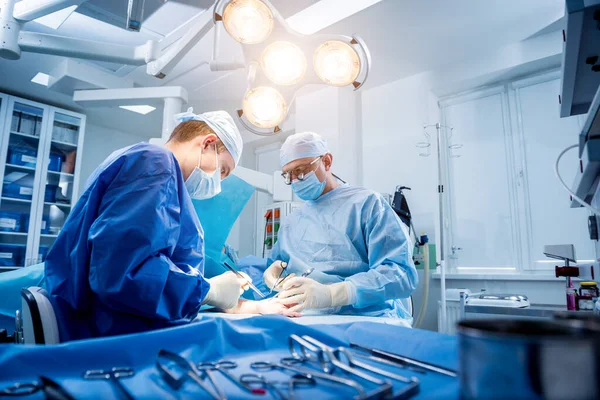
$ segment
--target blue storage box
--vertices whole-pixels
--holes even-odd
[[[49,163],[48,168],[48,170],[57,172],[61,172],[62,163],[63,159],[63,155],[62,154],[54,153],[50,153]]]
[[[19,232],[21,229],[21,222],[23,214],[19,212],[0,211],[0,231],[9,232]]]
[[[2,196],[12,198],[22,199],[27,200],[31,200],[33,195],[33,188],[15,183],[7,183],[9,184],[4,184],[2,192]]]
[[[56,201],[56,193],[60,186],[51,184],[47,184],[46,186],[45,193],[45,202],[55,203]]]
[[[41,234],[49,234],[50,232],[50,219],[49,215],[43,215],[42,219]],[[27,232],[29,228],[30,215],[28,214],[23,213],[21,224],[22,232]]]
[[[38,258],[37,263],[39,263],[44,262],[46,257],[49,250],[49,247],[47,246],[40,246],[38,252]]]
[[[37,152],[35,149],[26,147],[18,146],[9,146],[8,151],[7,162],[10,164],[34,168],[36,167],[37,159]]]
[[[26,245],[6,244],[0,244],[0,266],[23,266],[23,258],[24,260]]]

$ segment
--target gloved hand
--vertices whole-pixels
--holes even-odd
[[[318,282],[312,279],[303,277],[296,277],[287,281],[284,285],[278,297],[278,303],[288,306],[295,305],[289,309],[293,312],[299,312],[305,309],[314,309],[343,306],[352,304],[354,289],[351,283],[346,281],[327,285]]]
[[[209,279],[208,280],[211,287],[202,304],[207,304],[224,310],[232,308],[236,306],[239,299],[244,290],[248,288],[248,282],[238,276],[232,272],[226,272],[222,274]],[[246,273],[241,272],[242,275],[251,281],[250,277]]]
[[[277,291],[281,290],[283,283],[288,281],[297,275],[293,274],[288,275],[285,279],[281,280],[277,287],[273,287],[277,282],[277,281],[280,276],[280,274],[283,279],[282,271],[287,267],[287,263],[278,260],[272,263],[270,267],[266,269],[263,275],[263,279],[266,286],[273,290]]]

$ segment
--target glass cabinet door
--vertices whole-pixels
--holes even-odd
[[[26,251],[30,232],[29,225],[33,226],[31,215],[34,215],[35,178],[38,167],[40,148],[40,137],[43,127],[44,109],[16,99],[6,114],[10,122],[8,132],[3,132],[7,141],[6,156],[4,169],[0,202],[0,271],[28,265],[32,263],[26,257]]]
[[[76,117],[55,111],[53,115],[51,130],[50,145],[45,146],[48,151],[48,163],[46,176],[43,182],[44,196],[43,212],[41,217],[39,255],[38,262],[43,262],[49,249],[54,242],[65,222],[70,212],[76,196],[75,174],[81,123],[81,118]]]

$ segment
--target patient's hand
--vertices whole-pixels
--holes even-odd
[[[287,306],[280,303],[275,299],[264,299],[266,300],[255,301],[258,314],[278,314],[290,317],[299,317],[301,316],[300,312],[292,311]]]
[[[231,309],[224,311],[228,313],[241,314],[260,314],[264,315],[269,314],[277,314],[289,317],[301,317],[300,313],[291,310],[285,305],[278,303],[276,299],[267,299],[258,301],[246,300],[239,300],[237,306]]]

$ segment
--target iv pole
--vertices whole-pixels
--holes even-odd
[[[440,261],[441,304],[441,327],[444,333],[446,332],[447,316],[446,305],[447,307],[446,290],[446,278],[445,261],[444,238],[444,204],[443,199],[444,191],[442,167],[442,145],[441,128],[448,128],[448,126],[444,126],[439,123],[429,125],[425,125],[424,128],[435,126],[437,134],[437,146],[438,168],[438,178],[439,210],[439,225],[440,231],[439,235]]]

